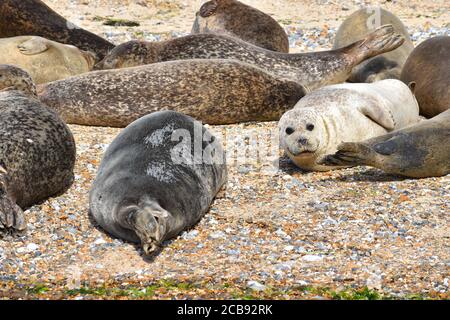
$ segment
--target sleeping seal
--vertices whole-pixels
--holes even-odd
[[[0,64],[13,64],[27,71],[32,77],[36,84],[54,81],[87,72],[91,70],[95,63],[95,57],[92,53],[80,50],[74,46],[62,44],[36,36],[21,36],[16,37],[0,39]]]
[[[19,68],[8,65],[0,65],[0,235],[19,232],[24,230],[26,226],[23,209],[67,190],[74,180],[73,171],[75,160],[75,143],[71,132],[57,114],[49,109],[37,100],[34,84],[29,74]]]
[[[214,0],[204,3],[197,14],[192,30],[192,34],[207,33],[214,33],[223,34],[239,38],[247,42],[269,50],[287,53],[289,52],[289,41],[286,33],[276,20],[259,10],[235,0]]]
[[[344,143],[339,146],[336,154],[325,157],[321,163],[325,165],[338,166],[345,166],[366,165],[378,168],[388,173],[398,175],[415,178],[436,177],[446,175],[450,173],[450,110],[448,110],[433,118],[394,132],[365,141],[358,143]]]
[[[224,152],[221,145],[202,124],[185,115],[171,111],[163,111],[150,114],[132,123],[119,134],[106,151],[90,193],[90,211],[93,217],[100,226],[112,235],[131,242],[140,243],[146,254],[151,254],[161,246],[162,242],[176,236],[181,232],[192,227],[204,216],[216,195],[226,181],[227,175]]]
[[[369,84],[342,84],[325,87],[311,93],[302,98],[293,109],[285,113],[279,122],[281,146],[294,163],[302,169],[318,171],[325,171],[336,168],[320,165],[317,161],[328,154],[333,153],[337,150],[337,146],[344,141],[358,142],[419,122],[419,110],[418,105],[410,89],[402,82],[398,80],[383,80]]]
[[[280,77],[287,78],[313,89],[329,84],[342,83],[347,79],[351,72],[352,68],[367,59],[382,53],[395,49],[403,43],[403,37],[394,33],[392,26],[383,26],[372,33],[364,39],[338,50],[295,54],[288,54],[270,51],[255,46],[238,39],[223,35],[205,34],[191,35],[157,43],[134,41],[123,44],[114,49],[96,68],[101,69],[110,69],[134,66],[172,60],[197,59],[214,59],[218,58],[239,60],[257,66]]]

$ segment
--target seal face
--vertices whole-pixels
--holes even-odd
[[[23,36],[0,39],[0,63],[5,64],[13,64],[23,69],[29,73],[37,84],[58,80],[90,71],[95,63],[95,56],[89,52],[84,52],[73,46],[62,44],[36,36]]]
[[[408,58],[404,66],[401,76],[401,80],[407,84],[415,81],[415,94],[419,104],[421,114],[428,118],[433,117],[450,108],[450,36],[439,36],[427,40],[423,42],[417,47],[414,50]]]
[[[132,123],[119,134],[106,151],[90,194],[90,211],[95,220],[108,232],[117,237],[133,242],[141,243],[146,254],[153,253],[161,246],[162,242],[176,236],[182,231],[195,225],[207,211],[214,198],[226,181],[227,175],[224,152],[219,141],[200,123],[185,115],[170,111],[163,111],[150,114]]]
[[[390,51],[367,60],[354,67],[348,82],[372,82],[385,79],[399,79],[404,63],[414,48],[408,32],[403,23],[392,13],[379,7],[367,7],[359,10],[350,15],[341,25],[337,32],[333,48],[336,49],[344,47],[366,36],[375,30],[378,26],[389,24],[393,26],[395,32],[403,36],[405,40],[403,44],[394,50]]]
[[[50,110],[37,100],[35,88],[30,75],[16,67],[8,65],[0,65],[0,234],[20,232],[24,230],[26,225],[22,209],[65,191],[73,183],[73,171],[75,160],[75,144],[72,134],[69,129],[54,111]]]
[[[263,12],[257,9],[234,0],[212,0],[203,4],[197,14],[192,30],[192,34],[209,33],[213,33],[224,34],[242,39],[247,42],[266,49],[285,53],[289,53],[289,42],[287,34],[277,21]]]
[[[340,165],[366,165],[378,168],[388,173],[398,175],[415,178],[435,177],[450,174],[450,109],[429,120],[422,121],[419,123],[400,130],[365,141],[358,143],[345,143],[339,146],[338,150],[335,154],[326,156],[321,163],[325,165],[329,165],[333,166]]]
[[[294,108],[283,115],[279,122],[281,147],[296,165],[306,170],[323,171],[338,168],[321,165],[320,161],[325,155],[336,152],[338,145],[345,141],[358,142],[418,122],[419,118],[418,104],[408,87],[398,80],[384,80],[371,84],[344,84],[325,87],[310,93],[300,100]]]
[[[29,35],[39,36],[61,43],[73,45],[76,47],[96,54],[97,61],[101,60],[115,45],[102,38],[92,33],[78,27],[68,21],[39,0],[2,0],[0,3],[0,38],[19,36],[31,36]]]
[[[224,124],[254,121],[278,120],[283,113],[295,105],[306,93],[305,88],[298,83],[276,77],[256,67],[233,60],[187,60],[166,62],[133,68],[93,72],[39,86],[40,100],[58,112],[67,123],[102,126],[124,127],[139,118],[154,111],[171,110],[181,112],[209,124]]]

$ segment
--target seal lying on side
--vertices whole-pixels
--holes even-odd
[[[7,65],[0,65],[0,234],[19,232],[25,230],[26,224],[22,209],[65,191],[73,183],[73,171],[75,160],[75,143],[71,132],[57,114],[49,109],[37,100],[35,88],[31,78],[25,71],[16,67]]]
[[[192,30],[192,34],[207,33],[216,33],[223,34],[239,38],[245,41],[266,49],[285,53],[289,53],[289,41],[286,33],[276,20],[263,12],[252,7],[235,0],[214,0],[204,3],[197,14]]]
[[[13,64],[27,71],[32,77],[36,84],[54,81],[87,72],[91,70],[95,63],[95,58],[92,53],[80,50],[74,46],[62,44],[36,36],[21,36],[16,37],[0,39],[0,64]]]
[[[227,175],[224,152],[220,143],[200,123],[185,115],[170,111],[163,111],[148,115],[134,122],[121,132],[108,148],[104,156],[90,194],[90,210],[92,215],[102,228],[117,237],[136,243],[141,243],[146,254],[152,254],[161,246],[162,242],[176,236],[184,230],[189,229],[201,219],[209,208],[214,198],[226,181]]]
[[[370,84],[344,84],[325,87],[305,96],[294,108],[283,115],[279,122],[281,146],[294,163],[301,168],[309,170],[325,171],[336,168],[321,165],[317,162],[328,154],[333,153],[337,150],[337,146],[344,141],[358,142],[419,122],[419,110],[417,102],[409,88],[399,80],[383,80]]]
[[[415,178],[435,177],[450,174],[450,110],[448,110],[433,118],[394,132],[359,143],[345,143],[340,145],[336,154],[325,157],[321,163],[326,165],[337,166],[345,166],[366,165],[378,168],[388,173]]]
[[[55,12],[40,0],[2,0],[0,3],[0,38],[30,35],[40,36],[55,41],[66,44],[71,44],[83,50],[92,52],[97,55],[97,61],[101,60],[115,45],[102,38],[92,33],[77,27]]]
[[[427,40],[423,42],[411,53],[404,66],[401,76],[401,80],[407,84],[415,81],[415,94],[419,104],[421,114],[428,118],[433,117],[450,108],[450,36],[439,36]]]
[[[284,112],[293,107],[306,93],[306,89],[298,83],[276,77],[258,68],[234,60],[214,60],[188,60],[167,62],[132,68],[93,72],[43,85],[38,88],[41,101],[59,113],[67,123],[100,126],[124,127],[139,118],[154,111],[171,110],[181,112],[209,124],[225,124],[252,121],[263,121],[278,120]]]
[[[404,37],[405,41],[401,46],[396,49],[365,61],[354,68],[351,75],[348,80],[350,82],[372,82],[385,79],[399,79],[404,64],[414,47],[407,30],[403,23],[392,13],[379,7],[372,8],[368,7],[359,10],[355,12],[346,19],[339,28],[336,36],[333,48],[336,49],[344,47],[368,35],[381,25],[389,24],[392,25],[396,33],[400,34]]]
[[[395,49],[402,44],[404,38],[394,33],[392,26],[383,26],[362,40],[340,50],[295,54],[285,54],[262,49],[238,39],[222,35],[203,34],[186,36],[163,42],[154,43],[134,41],[118,46],[96,67],[100,69],[109,69],[134,66],[172,60],[221,58],[226,59],[232,59],[252,64],[278,76],[296,81],[312,89],[329,84],[342,83],[348,78],[353,67],[365,60],[376,55]]]

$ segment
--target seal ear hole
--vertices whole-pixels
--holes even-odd
[[[294,133],[295,130],[291,127],[287,127],[285,131],[287,135],[292,135],[290,134]]]
[[[313,131],[315,127],[314,124],[310,124],[310,123],[306,125],[306,129],[309,131]]]

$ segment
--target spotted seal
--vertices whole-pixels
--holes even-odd
[[[350,15],[341,25],[337,32],[333,47],[335,49],[344,47],[368,35],[381,25],[389,24],[392,25],[396,33],[402,35],[405,40],[403,44],[394,50],[390,51],[367,60],[354,67],[348,82],[372,82],[385,79],[399,79],[404,63],[414,48],[408,32],[403,23],[392,13],[379,7],[367,7],[359,10]]]
[[[220,143],[202,124],[187,116],[173,111],[160,111],[143,117],[132,123],[117,136],[106,151],[90,193],[90,212],[97,223],[112,235],[129,241],[141,244],[146,254],[150,254],[156,251],[164,241],[172,238],[196,224],[206,213],[216,195],[226,181],[227,175],[224,152]]]
[[[75,160],[75,141],[69,129],[54,111],[50,110],[37,99],[34,84],[29,74],[15,66],[7,65],[0,65],[0,235],[7,233],[16,233],[24,230],[26,226],[23,209],[65,191],[73,181],[73,171]]]
[[[326,171],[334,168],[317,163],[326,155],[335,152],[338,145],[344,141],[358,142],[419,122],[419,108],[412,92],[402,81],[388,79],[369,84],[343,84],[324,87],[309,94],[300,100],[294,108],[283,115],[279,122],[281,146],[294,163],[302,169],[318,171]]]
[[[0,39],[0,64],[13,64],[27,71],[32,77],[36,84],[54,81],[87,72],[91,70],[95,63],[95,58],[92,53],[80,50],[72,45],[61,44],[41,37],[33,36],[20,36]]]
[[[71,23],[48,7],[43,1],[37,0],[2,0],[0,3],[0,38],[19,36],[27,36],[31,35],[40,36],[61,43],[73,45],[80,49],[95,53],[97,57],[97,61],[101,60],[114,46],[112,43],[92,33],[82,29]]]
[[[298,83],[274,76],[256,67],[233,60],[183,60],[166,62],[131,68],[93,72],[39,86],[38,90],[41,101],[59,113],[67,123],[98,126],[124,127],[139,118],[154,111],[171,110],[181,112],[209,124],[226,124],[253,121],[263,121],[276,120],[306,94],[306,89]]]
[[[289,42],[287,34],[277,21],[265,13],[257,9],[235,0],[214,0],[204,3],[196,14],[196,18],[192,30],[192,34],[207,33],[218,33],[236,37],[260,47],[270,50],[287,53],[289,52]]]
[[[247,43],[241,40],[222,35],[206,34],[192,35],[158,43],[154,43],[134,41],[123,44],[115,48],[96,68],[101,69],[108,69],[134,66],[170,60],[191,59],[207,59],[214,58],[232,59],[248,63],[259,67],[278,76],[296,81],[306,86],[312,90],[328,84],[343,83],[348,77],[353,67],[365,60],[379,54],[395,49],[403,43],[403,37],[394,33],[393,26],[383,26],[372,33],[363,40],[357,42],[340,50],[295,54],[284,54],[263,49]]]

